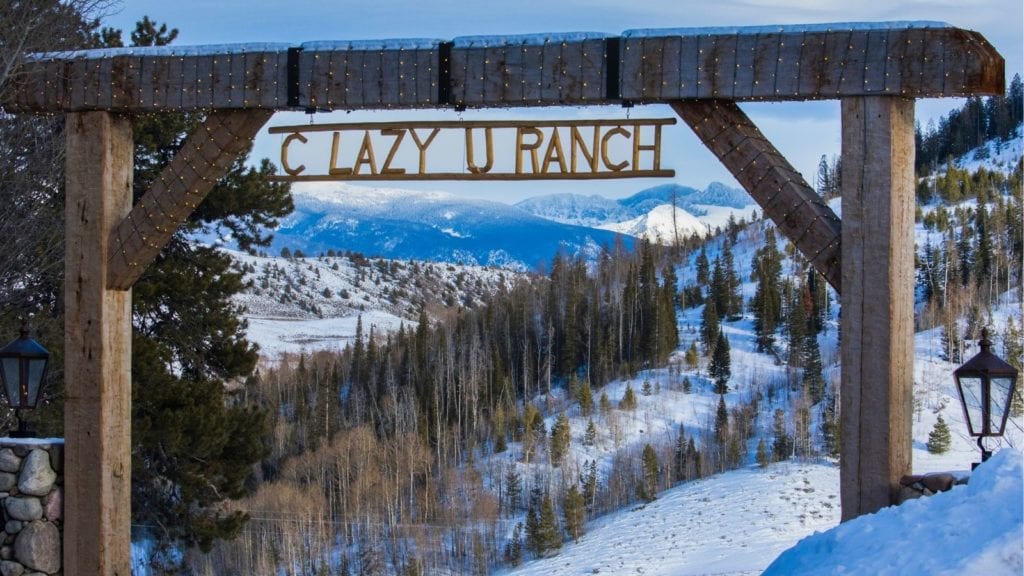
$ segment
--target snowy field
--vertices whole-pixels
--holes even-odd
[[[804,536],[833,527],[839,522],[838,467],[826,464],[779,463],[764,470],[754,469],[739,470],[685,484],[661,494],[658,499],[646,505],[612,514],[592,522],[578,544],[567,543],[558,556],[527,562],[511,574],[544,576],[592,574],[690,576],[718,574],[758,574],[782,552]]]

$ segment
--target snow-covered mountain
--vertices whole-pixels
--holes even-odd
[[[672,183],[657,186],[643,190],[631,196],[617,200],[594,195],[590,196],[575,194],[556,194],[533,197],[520,202],[514,206],[535,215],[563,223],[596,227],[638,218],[649,213],[656,207],[675,203],[676,207],[700,218],[709,215],[708,207],[729,208],[746,211],[757,203],[744,191],[714,181],[704,190]],[[718,222],[711,222],[713,228]]]
[[[441,261],[531,269],[548,260],[561,249],[571,254],[595,254],[602,245],[612,246],[616,233],[566,224],[538,217],[518,208],[495,202],[467,199],[444,193],[361,187],[347,184],[299,184],[293,187],[295,211],[282,221],[275,233],[272,249],[279,250],[285,247],[308,254],[318,254],[330,249],[351,251],[388,258]]]
[[[611,231],[646,239],[652,242],[668,244],[687,239],[694,235],[705,237],[712,233],[712,227],[681,208],[674,208],[668,204],[662,204],[654,208],[648,213],[627,221],[601,225],[600,228]]]

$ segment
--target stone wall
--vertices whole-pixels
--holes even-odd
[[[63,469],[64,443],[62,439],[22,439],[0,438],[0,511],[2,511],[3,529],[0,533],[0,576],[45,576],[61,574],[62,560]]]

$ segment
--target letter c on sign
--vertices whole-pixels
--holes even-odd
[[[281,146],[281,164],[284,170],[288,175],[295,176],[299,174],[305,170],[305,164],[292,169],[288,162],[288,147],[293,140],[299,140],[304,144],[308,142],[307,138],[300,133],[293,133],[286,137]]]

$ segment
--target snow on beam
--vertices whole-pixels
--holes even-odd
[[[559,33],[522,36],[466,36],[450,42],[428,39],[311,42],[304,44],[248,44],[189,47],[126,48],[42,54],[27,58],[1,104],[8,112],[59,112],[93,110],[140,112],[166,110],[229,109],[309,110],[574,105],[618,103],[624,100],[655,103],[684,99],[773,100],[835,99],[854,96],[895,95],[910,98],[1001,94],[1004,90],[1004,60],[980,34],[935,22],[888,22],[746,27],[634,30],[615,37],[597,33]]]

